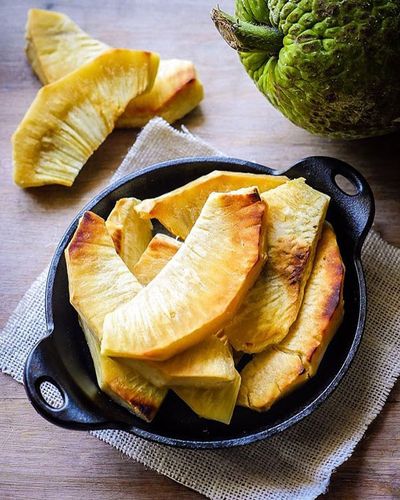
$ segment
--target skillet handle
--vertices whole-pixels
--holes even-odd
[[[73,382],[69,376],[62,361],[57,354],[52,336],[48,336],[41,340],[31,352],[26,362],[24,370],[24,384],[27,395],[36,411],[43,417],[55,425],[71,429],[80,430],[112,428],[109,420],[101,415],[98,409]],[[46,401],[41,391],[41,386],[44,382],[48,382],[57,388],[63,400],[59,407],[53,407]]]
[[[372,225],[375,212],[375,206],[373,193],[366,179],[355,169],[348,164],[335,158],[319,156],[305,158],[287,171],[292,175],[305,177],[317,189],[334,197],[337,204],[337,213],[334,215],[341,218],[346,228],[346,232],[345,236],[353,243],[354,254],[359,255],[363,243],[368,232]],[[338,185],[335,179],[338,175],[343,177],[350,182],[355,190],[355,194],[348,194]]]

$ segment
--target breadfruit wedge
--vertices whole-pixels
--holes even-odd
[[[153,238],[133,268],[133,273],[142,285],[146,285],[155,278],[155,276],[159,273],[178,251],[182,244],[181,242],[164,234],[158,233]]]
[[[115,251],[112,240],[107,232],[104,219],[90,212],[85,212],[72,239],[65,252],[71,303],[78,313],[93,360],[99,387],[113,399],[122,404],[136,415],[148,421],[152,419],[163,401],[167,391],[155,387],[134,370],[100,353],[100,342],[105,314],[112,311],[124,301],[131,299],[140,290],[141,286],[129,271]]]
[[[104,323],[104,334],[102,342],[102,353],[108,355],[161,361],[173,356],[196,344],[221,328],[234,315],[244,296],[259,274],[266,258],[264,214],[267,206],[261,200],[256,188],[249,188],[228,193],[211,193],[187,240],[159,274],[132,300],[106,316]]]
[[[28,19],[26,29],[26,52],[33,69],[43,84],[51,83],[65,76],[110,48],[108,45],[92,38],[67,16],[57,12],[35,9],[31,9],[28,14]],[[203,98],[203,87],[192,62],[177,59],[161,61],[153,88],[144,95],[133,99],[117,122],[116,127],[143,127],[152,117],[159,116],[171,123],[181,118],[195,108]]]
[[[218,338],[212,335],[194,346],[164,361],[145,361],[136,359],[120,358],[116,358],[126,363],[140,373],[153,384],[159,387],[172,386],[181,386],[200,387],[219,386],[233,380],[235,375],[235,369],[233,357],[229,346]]]
[[[167,393],[167,389],[161,389],[154,386],[139,374],[129,367],[109,357],[101,355],[100,350],[100,344],[98,339],[90,330],[84,321],[81,318],[80,323],[86,339],[91,355],[95,369],[97,382],[101,390],[117,403],[124,407],[138,417],[148,422],[153,420]]]
[[[29,9],[25,35],[26,41],[26,55],[35,73],[44,85],[51,83],[65,76],[93,59],[110,48],[105,44],[92,38],[67,16],[61,13],[47,10],[35,9]]]
[[[220,387],[214,388],[206,388],[172,387],[175,393],[199,416],[204,418],[218,421],[226,424],[230,423],[235,406],[240,386],[240,374],[235,370],[235,378],[230,382]]]
[[[86,161],[113,129],[116,121],[132,98],[146,91],[153,83],[158,63],[158,55],[147,52],[114,49],[102,54],[78,69],[57,81],[44,87],[40,90],[12,138],[14,171],[14,180],[20,187],[29,187],[50,184],[59,184],[70,186]]]
[[[265,351],[255,355],[253,359],[247,364],[241,372],[241,384],[237,401],[238,405],[250,408],[259,411],[264,411],[269,409],[275,402],[289,393],[303,383],[308,380],[308,375],[298,355],[294,353],[290,353],[281,351],[274,346],[270,346]]]
[[[156,218],[175,236],[185,239],[192,228],[211,192],[227,192],[251,186],[256,186],[260,192],[266,191],[287,182],[287,177],[224,171],[214,171],[209,174],[201,177],[181,187],[156,198],[144,200],[135,207],[137,211],[144,219]]]
[[[114,208],[109,215],[106,221],[107,230],[114,242],[115,249],[131,272],[133,272],[134,267],[143,253],[146,249],[152,237],[152,227],[151,223],[140,218],[134,208],[136,204],[140,201],[135,198],[122,198],[117,201]]]
[[[101,341],[102,335],[104,318],[106,314],[113,311],[120,305],[133,299],[143,288],[121,259],[116,252],[113,242],[106,228],[104,220],[93,212],[86,212],[81,219],[72,239],[65,251],[65,256],[68,276],[70,301],[93,334]]]
[[[315,375],[326,349],[341,323],[343,318],[344,312],[343,290],[345,274],[345,270],[333,228],[326,222],[317,249],[313,269],[306,287],[303,303],[296,321],[291,328],[288,335],[278,347],[283,350],[297,353],[300,357],[310,377]]]
[[[343,318],[343,299],[342,295],[344,280],[344,268],[340,253],[333,230],[329,224],[325,223],[317,249],[314,266],[306,287],[303,302],[297,319],[290,329],[288,336],[280,344],[270,347],[265,351],[254,356],[241,372],[242,381],[237,404],[261,411],[270,408],[273,403],[307,380],[315,374],[327,347],[338,328]]]
[[[152,361],[134,360],[126,358],[118,358],[134,368],[155,385],[161,387],[170,385],[199,387],[220,385],[230,381],[234,378],[234,362],[231,350],[226,340],[212,336],[179,354],[165,361]],[[167,235],[157,234],[151,241],[134,268],[135,275],[142,284],[148,284],[172,258],[183,244]]]
[[[279,343],[288,333],[290,327],[296,319],[303,299],[304,289],[312,268],[315,252],[328,206],[329,197],[308,186],[303,179],[296,179],[262,194],[262,198],[269,207],[267,214],[268,260],[257,281],[246,297],[241,307],[231,322],[224,330],[234,348],[239,351],[254,353],[262,351],[269,345]]]
[[[142,127],[155,116],[159,116],[168,122],[172,123],[182,118],[196,107],[200,103],[204,96],[203,86],[197,75],[194,64],[190,61],[175,59],[169,60],[161,60],[156,78],[152,89],[148,92],[131,100],[125,111],[117,122],[116,126],[125,128],[130,127]]]

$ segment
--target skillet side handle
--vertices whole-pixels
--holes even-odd
[[[24,370],[24,384],[27,395],[33,406],[38,413],[53,424],[66,428],[77,430],[89,430],[111,428],[112,426],[108,420],[99,415],[99,411],[70,380],[54,346],[52,337],[48,336],[41,340],[31,352],[26,362]],[[46,401],[41,391],[41,385],[47,381],[58,389],[63,401],[59,407],[53,407]]]
[[[345,220],[348,234],[344,235],[353,243],[354,254],[359,255],[366,236],[373,223],[375,208],[374,197],[371,189],[365,178],[355,169],[348,164],[335,158],[319,156],[306,158],[290,169],[289,173],[305,177],[317,189],[328,194],[333,194],[338,205],[339,216]],[[355,194],[347,194],[337,183],[335,179],[338,175],[342,176],[354,186],[355,190]]]

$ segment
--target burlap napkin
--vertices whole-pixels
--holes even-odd
[[[175,449],[152,443],[124,432],[116,431],[104,431],[92,432],[95,436],[113,446],[130,457],[211,498],[228,499],[273,499],[314,498],[326,490],[332,473],[349,457],[368,426],[381,410],[389,392],[400,372],[400,250],[389,246],[373,230],[368,237],[363,250],[363,262],[367,279],[369,302],[367,325],[359,352],[351,368],[338,389],[315,413],[287,431],[268,440],[236,449],[195,451]],[[45,332],[44,303],[46,271],[41,274],[28,291],[9,320],[0,339],[0,369],[21,382],[24,362],[29,351]],[[115,175],[117,177],[154,163],[177,157],[220,154],[213,148],[187,132],[178,132],[159,119],[155,119],[146,126]]]

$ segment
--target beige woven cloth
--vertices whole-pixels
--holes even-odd
[[[332,473],[349,457],[371,422],[380,412],[391,389],[400,372],[400,250],[390,246],[372,231],[367,238],[363,251],[363,263],[366,274],[369,300],[367,325],[359,352],[347,375],[333,395],[313,414],[292,428],[263,442],[234,449],[218,450],[180,450],[152,443],[124,432],[116,431],[98,431],[93,434],[130,457],[211,498],[220,499],[312,499],[326,490]],[[44,301],[46,270],[33,284],[11,317],[0,338],[0,369],[21,382],[23,365],[29,351],[45,332]],[[221,153],[186,131],[177,132],[160,119],[155,119],[146,126],[114,177],[121,176],[157,162],[179,157],[216,154]]]

